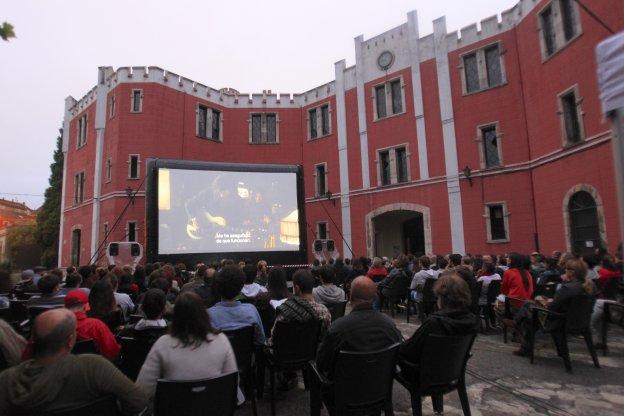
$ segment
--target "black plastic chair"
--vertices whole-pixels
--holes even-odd
[[[257,406],[255,390],[255,380],[254,371],[255,371],[253,359],[254,349],[254,326],[247,326],[234,330],[222,331],[228,338],[235,354],[241,381],[242,381],[246,397],[251,400],[253,415],[257,416]]]
[[[365,352],[339,351],[336,360],[332,380],[329,380],[318,371],[314,362],[309,363],[313,375],[318,384],[314,383],[310,396],[311,415],[320,415],[321,402],[325,405],[331,415],[345,415],[378,414],[384,411],[386,416],[393,415],[392,394],[393,381],[398,350],[400,344],[396,343],[386,348],[377,351]],[[323,400],[330,396],[331,400]]]
[[[17,300],[13,299],[9,301],[9,309],[12,322],[20,322],[24,321],[28,319],[28,311],[27,304],[28,300]]]
[[[409,357],[410,361],[402,361],[400,365],[403,370],[395,376],[398,382],[410,392],[413,416],[418,416],[422,415],[422,397],[431,396],[435,413],[443,413],[443,395],[453,391],[457,389],[464,416],[471,416],[470,408],[465,383],[465,374],[466,366],[476,334],[459,335],[453,336],[430,334],[425,337],[420,357]]]
[[[539,314],[545,314],[547,321],[553,319],[561,320],[561,324],[557,329],[549,331],[543,331],[550,333],[552,337],[559,356],[562,357],[567,373],[572,371],[567,339],[567,334],[576,335],[582,335],[584,338],[593,361],[595,367],[600,369],[600,366],[593,342],[590,324],[591,315],[593,310],[593,298],[589,295],[580,295],[573,298],[570,302],[571,307],[569,307],[565,314],[554,312],[542,307],[532,306],[532,327],[528,341],[530,361],[534,364],[534,353],[535,335],[540,327]]]
[[[603,325],[602,323],[601,339],[603,346],[603,355],[607,355],[608,351],[607,336],[609,328],[609,324],[613,323],[618,325],[624,329],[624,303],[605,302],[604,306]],[[619,311],[619,318],[616,322],[615,315],[614,311]]]
[[[541,285],[537,285],[535,286],[535,290],[533,296],[535,298],[538,296],[542,296],[548,298],[554,298],[555,293],[557,288],[557,284],[555,283],[547,283],[549,284]]]
[[[486,303],[485,305],[480,305],[480,311],[479,316],[482,320],[480,326],[483,333],[483,320],[485,323],[486,331],[490,331],[492,327],[492,324],[495,320],[495,316],[493,306],[495,302],[497,297],[500,293],[501,284],[501,280],[491,280],[487,288]]]
[[[121,345],[121,351],[120,353],[121,359],[119,368],[125,375],[133,381],[135,382],[146,358],[154,343],[144,340],[131,337],[120,337],[119,341]]]
[[[431,278],[426,279],[422,289],[422,296],[420,300],[415,302],[417,306],[418,314],[419,318],[423,323],[427,316],[435,311],[437,299],[433,291],[433,287],[437,279]]]
[[[129,316],[129,320],[130,324],[135,324],[139,321],[144,318],[144,316],[139,314],[132,314],[130,315]]]
[[[605,284],[602,291],[602,298],[604,299],[611,300],[615,300],[617,296],[619,289],[619,279],[615,278],[610,278]]]
[[[28,316],[31,322],[34,322],[35,318],[42,313],[49,310],[61,308],[62,304],[57,306],[48,307],[38,306],[32,306],[27,308]]]
[[[85,354],[99,354],[99,349],[97,345],[93,339],[87,339],[83,340],[77,340],[71,352],[71,353],[76,355]]]
[[[504,304],[504,312],[503,317],[504,319],[513,320],[514,318],[515,311],[519,309],[523,306],[526,301],[522,299],[506,296]],[[506,344],[508,340],[508,326],[503,322],[501,322],[503,330],[503,335],[504,343]]]
[[[117,416],[121,414],[117,406],[117,402],[115,397],[111,395],[107,395],[82,405],[66,409],[51,411],[43,411],[35,407],[36,410],[26,410],[19,408],[10,408],[8,414],[11,416],[86,416]]]
[[[237,399],[238,373],[236,372],[218,378],[189,381],[182,381],[158,380],[154,402],[154,416],[222,416],[233,415],[236,407]]]
[[[272,345],[267,348],[264,359],[265,365],[269,368],[270,376],[270,387],[271,415],[275,416],[275,371],[303,371],[304,380],[307,379],[308,362],[315,360],[319,339],[321,322],[314,319],[304,323],[279,321],[275,323],[275,327],[272,336]],[[260,385],[263,385],[264,377],[260,378]]]
[[[348,301],[343,301],[334,303],[330,303],[325,305],[329,311],[331,315],[331,321],[333,322],[337,319],[343,317],[345,314],[346,306]]]

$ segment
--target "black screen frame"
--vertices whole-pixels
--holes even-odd
[[[303,169],[301,165],[254,164],[211,162],[164,159],[150,159],[147,164],[146,205],[146,261],[152,263],[158,261],[175,263],[183,263],[190,267],[200,262],[208,264],[227,258],[237,261],[242,260],[249,260],[254,262],[265,260],[272,265],[303,264],[307,263],[307,243],[305,211],[305,197],[304,190]],[[294,251],[229,252],[217,253],[196,253],[158,254],[159,229],[158,206],[158,172],[160,168],[184,170],[245,172],[296,173],[297,195],[297,203],[299,215],[299,251]]]

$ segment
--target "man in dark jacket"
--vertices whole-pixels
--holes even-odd
[[[353,280],[351,285],[350,300],[352,307],[351,313],[336,320],[332,325],[327,335],[320,345],[316,361],[318,370],[330,379],[332,378],[336,360],[339,351],[369,352],[385,348],[402,341],[402,336],[391,318],[373,309],[373,303],[377,290],[375,283],[369,277],[361,276]],[[327,404],[331,405],[334,401],[330,391],[321,391],[316,385],[311,389],[312,415],[320,415],[320,398],[319,393],[323,395]]]
[[[317,358],[317,366],[319,370],[331,377],[337,355],[340,350],[357,351],[363,352],[379,350],[401,341],[402,337],[393,320],[386,315],[374,310],[372,306],[376,293],[376,286],[372,280],[364,276],[360,276],[354,280],[351,287],[350,300],[352,307],[351,313],[334,321],[327,335],[319,347]]]
[[[475,315],[468,310],[471,305],[471,294],[467,283],[455,273],[446,272],[435,282],[434,292],[437,297],[439,310],[430,315],[411,337],[403,343],[399,353],[401,369],[406,378],[410,379],[414,376],[410,367],[401,363],[405,361],[418,364],[424,343],[428,335],[432,334],[443,335],[453,335],[476,334],[478,330],[478,325]]]
[[[44,312],[37,317],[33,326],[34,358],[0,373],[0,414],[5,415],[14,412],[24,412],[30,414],[40,414],[84,405],[104,396],[112,395],[118,400],[124,413],[131,414],[139,413],[146,405],[147,399],[142,389],[130,381],[111,363],[101,356],[89,354],[77,355],[70,354],[76,339],[76,318],[72,312],[64,308],[60,308]]]

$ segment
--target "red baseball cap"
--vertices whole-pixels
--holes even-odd
[[[86,292],[80,289],[76,289],[67,293],[64,300],[65,307],[71,307],[75,305],[83,304],[86,305],[86,310],[90,310],[88,303],[88,296]]]

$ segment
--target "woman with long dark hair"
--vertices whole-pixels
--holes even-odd
[[[504,272],[503,280],[501,288],[501,293],[508,297],[512,298],[516,301],[511,303],[516,307],[521,307],[524,301],[532,299],[533,289],[533,280],[531,275],[526,268],[526,261],[525,256],[514,252],[509,254],[509,269]]]
[[[89,305],[90,309],[87,313],[87,317],[95,318],[100,320],[107,324],[107,325],[114,333],[122,323],[122,318],[121,311],[117,312],[118,309],[114,294],[114,290],[110,282],[110,277],[104,277],[103,279],[96,282],[91,289],[89,295]]]
[[[237,366],[234,353],[227,337],[213,328],[209,316],[201,299],[198,295],[192,292],[183,292],[176,299],[170,333],[159,338],[150,351],[137,378],[137,384],[142,386],[150,399],[154,397],[157,381],[161,378],[169,380],[195,380],[220,377],[237,371]]]

